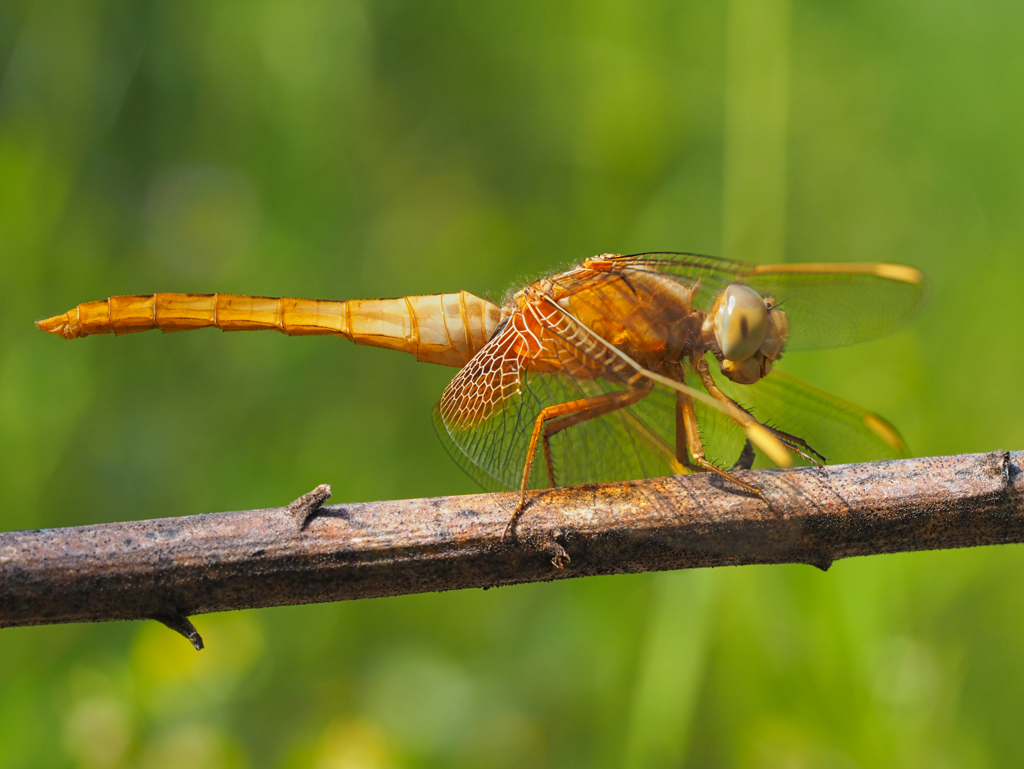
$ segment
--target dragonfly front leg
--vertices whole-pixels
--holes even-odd
[[[613,392],[543,408],[536,420],[527,453],[521,485],[521,498],[502,535],[502,540],[508,535],[527,501],[526,492],[538,442],[542,442],[548,472],[549,486],[555,486],[553,461],[549,441],[552,436],[567,428],[608,414],[632,405],[648,395],[653,385],[645,381],[638,387],[617,392]]]
[[[827,461],[827,458],[821,454],[807,443],[804,439],[790,434],[768,425],[764,426],[773,433],[789,449],[814,465],[818,470],[822,469]]]

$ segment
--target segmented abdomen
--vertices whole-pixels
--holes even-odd
[[[269,329],[292,335],[338,335],[363,344],[407,351],[423,361],[461,367],[487,342],[501,319],[500,308],[467,292],[395,298],[341,301],[246,296],[226,294],[209,295],[170,293],[112,297],[106,300],[80,304],[65,314],[37,321],[37,327],[68,339],[100,334],[122,334],[157,329],[168,332],[215,326],[226,331]]]

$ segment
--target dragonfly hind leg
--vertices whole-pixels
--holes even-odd
[[[635,387],[622,391],[612,392],[543,408],[536,420],[528,449],[522,477],[520,501],[507,524],[502,539],[508,535],[527,502],[526,492],[538,442],[542,443],[548,475],[549,486],[555,486],[554,467],[549,438],[565,429],[631,406],[649,394],[653,385],[646,381]]]

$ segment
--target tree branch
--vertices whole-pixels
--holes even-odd
[[[149,618],[164,622],[201,648],[202,642],[187,616],[209,612],[503,585],[593,575],[740,564],[807,563],[826,570],[834,560],[858,555],[1024,542],[1024,451],[831,466],[821,474],[812,469],[741,471],[737,474],[762,490],[771,507],[707,473],[623,483],[550,490],[535,494],[519,519],[514,535],[502,542],[502,533],[519,497],[516,493],[320,506],[330,493],[324,486],[282,508],[0,534],[0,627]]]

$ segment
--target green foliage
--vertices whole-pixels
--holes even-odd
[[[326,481],[340,502],[474,492],[434,437],[430,410],[453,371],[333,339],[205,332],[62,341],[38,333],[31,321],[113,294],[183,291],[349,298],[465,290],[500,298],[508,288],[596,253],[686,249],[745,260],[908,261],[930,274],[934,294],[921,319],[897,336],[853,348],[787,355],[783,369],[889,417],[918,455],[1024,448],[1017,401],[1024,367],[1020,338],[1024,105],[1020,98],[1024,7],[1011,3],[769,2],[746,24],[755,3],[414,3],[360,0],[11,3],[0,4],[0,529],[52,527],[283,504]],[[825,575],[806,567],[763,567],[597,579],[503,589],[197,617],[208,646],[201,654],[155,623],[0,630],[0,765],[7,767],[218,767],[1019,766],[1024,761],[1019,546],[841,561]]]

